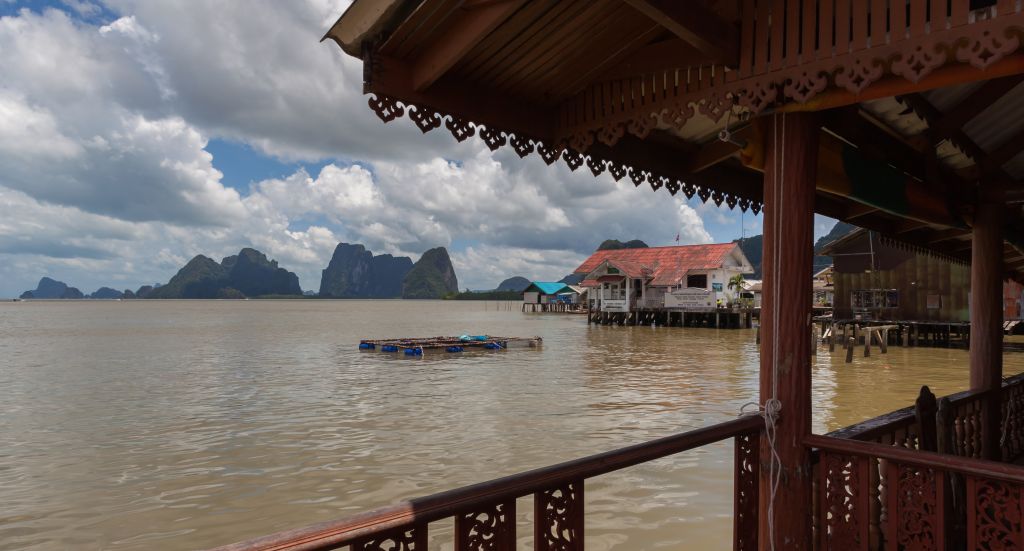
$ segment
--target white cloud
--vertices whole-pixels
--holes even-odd
[[[695,209],[684,203],[679,205],[680,222],[681,220],[680,241],[681,244],[705,244],[714,242],[711,235],[705,228],[703,220],[698,214]]]
[[[338,241],[361,242],[373,251],[414,256],[433,246],[457,246],[452,255],[463,287],[487,288],[512,275],[557,279],[572,270],[595,245],[606,238],[643,239],[653,245],[671,244],[677,232],[685,244],[712,241],[701,216],[722,216],[716,208],[693,209],[682,199],[615,181],[607,174],[595,179],[585,168],[573,173],[561,163],[548,167],[535,155],[522,160],[508,148],[492,153],[476,138],[459,145],[443,130],[424,136],[406,119],[384,126],[365,105],[360,63],[319,39],[347,3],[331,0],[230,2],[111,0],[104,10],[84,0],[65,0],[70,10],[86,17],[111,12],[119,15],[102,26],[91,25],[57,9],[0,18],[0,195],[0,296],[15,294],[31,286],[40,275],[53,275],[85,290],[122,281],[126,287],[166,280],[189,258],[200,253],[219,258],[253,245],[298,273],[304,288],[318,288],[320,273]],[[205,147],[210,138],[232,139],[285,159],[334,160],[315,175],[299,170],[287,176],[257,182],[241,192],[226,186]]]

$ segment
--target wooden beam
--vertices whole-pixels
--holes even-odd
[[[417,57],[412,66],[413,72],[412,81],[414,90],[422,91],[430,86],[443,75],[484,38],[523,5],[526,0],[502,0],[498,1],[466,3],[451,15],[452,21],[445,26],[444,32],[435,38]]]
[[[861,217],[881,211],[879,208],[869,205],[851,202],[847,209],[845,220],[849,221]]]
[[[932,224],[916,220],[905,220],[898,224],[894,232],[896,235],[912,232],[929,226]]]
[[[954,239],[969,237],[969,230],[955,229],[942,230],[934,232],[928,239],[927,244],[935,244]]]
[[[745,142],[752,138],[754,132],[751,124],[736,129],[732,130],[732,142],[725,142],[716,138],[704,144],[691,155],[687,164],[687,170],[694,173],[699,172],[709,167],[719,163],[733,156],[743,148],[739,144]]]
[[[625,2],[661,25],[711,59],[727,66],[734,67],[738,65],[739,31],[735,26],[722,20],[701,1],[691,0],[687,2],[680,2],[676,0],[625,0]]]
[[[626,135],[615,146],[611,147],[596,141],[587,152],[599,158],[645,168],[653,172],[672,177],[697,186],[713,189],[762,202],[763,194],[763,181],[760,173],[746,169],[737,163],[721,163],[710,167],[698,173],[688,172],[685,166],[677,161],[681,154],[680,149],[665,144]]]

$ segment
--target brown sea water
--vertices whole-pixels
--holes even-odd
[[[680,432],[734,417],[742,404],[758,398],[758,354],[753,331],[635,327],[588,327],[583,316],[530,314],[497,309],[495,302],[305,301],[161,301],[0,303],[0,549],[192,549],[212,546],[352,514],[413,497]],[[586,534],[588,549],[728,549],[731,541],[732,444],[722,443],[593,479],[586,486]],[[814,430],[829,431],[911,403],[923,383],[941,395],[966,388],[968,378],[966,350],[893,347],[846,365],[841,352],[818,354],[813,367]],[[466,333],[544,337],[543,348],[456,355],[441,353],[414,359],[356,350],[359,338]],[[530,547],[529,501],[521,503],[519,534],[523,547]],[[438,523],[431,548],[449,548],[448,525]],[[1024,371],[1024,354],[1006,354],[1006,374]]]

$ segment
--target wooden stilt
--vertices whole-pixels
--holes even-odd
[[[998,390],[1002,383],[1002,277],[1003,235],[1002,224],[1005,205],[997,198],[987,198],[976,206],[972,238],[971,299],[970,383],[972,390]],[[982,414],[982,459],[999,459],[1000,401],[997,393],[986,399]]]

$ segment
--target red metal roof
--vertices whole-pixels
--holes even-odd
[[[704,270],[720,268],[737,243],[724,243],[720,244],[693,245],[609,250],[597,251],[579,266],[574,272],[588,274],[600,266],[606,260],[622,270],[630,277],[639,277],[641,267],[650,269],[653,273],[651,285],[677,285],[690,270]]]

